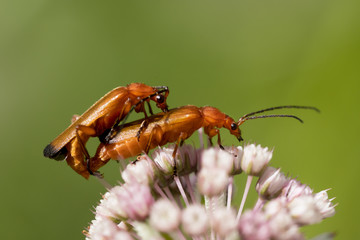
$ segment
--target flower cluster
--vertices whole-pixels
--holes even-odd
[[[185,145],[178,149],[175,159],[173,155],[174,147],[160,148],[154,151],[151,157],[144,155],[140,156],[136,162],[128,165],[122,173],[123,183],[110,189],[103,196],[95,210],[95,218],[84,233],[87,239],[126,239],[242,239],[246,240],[305,239],[300,230],[302,226],[318,223],[324,219],[333,216],[335,212],[332,199],[328,199],[327,190],[316,193],[309,187],[284,175],[280,170],[269,166],[269,162],[272,157],[272,150],[251,144],[244,147],[227,147],[223,150],[219,148],[196,149],[189,145]],[[234,176],[241,173],[247,174],[247,179],[240,207],[235,208],[232,203],[234,185]],[[258,200],[253,208],[243,211],[245,201],[254,177],[259,177],[255,188],[258,195]],[[331,235],[326,235],[327,239],[331,239]]]

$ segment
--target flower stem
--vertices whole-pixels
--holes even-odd
[[[192,203],[195,203],[196,201],[193,188],[192,187],[189,175],[185,175],[184,177],[185,179],[188,191],[189,194],[191,199]]]
[[[250,188],[253,177],[254,176],[249,175],[247,178],[247,179],[244,191],[243,196],[239,209],[236,220],[239,221],[242,212],[244,207],[247,196]]]
[[[188,206],[189,204],[189,202],[185,192],[183,188],[180,180],[178,176],[174,176],[174,179],[179,190],[182,196],[185,203],[185,206]]]
[[[231,207],[232,194],[233,188],[233,177],[231,177],[230,176],[229,181],[228,189],[227,194],[228,192],[227,197],[227,209],[230,209]]]

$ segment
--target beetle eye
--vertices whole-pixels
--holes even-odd
[[[232,123],[231,125],[231,129],[234,130],[236,130],[238,126],[237,125],[236,123]]]
[[[164,97],[163,95],[157,95],[156,98],[156,102],[159,103],[163,103],[165,98]]]

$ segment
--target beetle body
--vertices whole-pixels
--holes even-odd
[[[167,111],[166,99],[169,92],[167,87],[153,87],[140,83],[133,83],[123,87],[118,87],[109,92],[94,104],[82,115],[72,122],[72,124],[48,145],[44,149],[44,156],[52,159],[61,160],[66,158],[68,165],[85,178],[89,178],[89,173],[84,158],[87,153],[85,145],[89,138],[99,136],[104,133],[104,131],[112,128],[116,122],[121,121],[129,112],[133,107],[136,112],[145,112],[144,107],[144,102],[152,100],[156,102],[158,107],[164,111]],[[164,96],[159,94],[165,92]]]
[[[168,143],[177,142],[177,147],[181,141],[183,141],[188,138],[197,130],[203,127],[206,134],[211,138],[219,134],[219,128],[223,127],[229,129],[231,133],[241,141],[241,135],[240,130],[233,119],[216,108],[207,106],[205,107],[198,107],[189,105],[170,110],[169,112],[156,114],[148,118],[149,123],[145,131],[140,134],[140,138],[136,137],[140,127],[142,120],[137,121],[126,124],[116,136],[107,144],[103,143],[100,144],[94,157],[90,161],[90,167],[91,171],[95,171],[105,164],[111,159],[120,160],[135,156],[158,146],[162,146]],[[236,128],[231,124],[235,123]]]

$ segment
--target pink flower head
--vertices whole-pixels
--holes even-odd
[[[300,196],[307,195],[311,195],[313,191],[312,190],[310,187],[304,184],[303,184],[295,179],[291,179],[288,183],[284,188],[281,195],[285,197],[286,197],[287,200],[290,201],[295,198]]]
[[[89,230],[86,234],[86,239],[89,240],[105,239],[118,240],[131,240],[133,239],[129,233],[118,228],[116,224],[110,220],[106,218],[101,218],[103,219],[98,219],[94,220],[90,226]]]
[[[147,159],[141,159],[141,160],[134,162],[136,163],[128,164],[127,166],[123,172],[122,171],[122,176],[123,180],[127,183],[130,183],[135,181],[141,184],[152,184],[155,176],[154,169],[155,167],[153,162]]]
[[[123,190],[123,188],[119,186],[116,186],[113,188],[108,192],[104,195],[102,200],[100,200],[100,204],[95,208],[97,216],[107,217],[110,218],[114,219],[127,218],[127,214],[126,213],[121,207],[120,203],[121,199],[119,198],[117,193]]]
[[[333,199],[329,200],[328,197],[327,190],[324,190],[320,192],[315,194],[314,197],[316,205],[320,212],[322,216],[322,218],[326,218],[331,217],[335,214],[335,206],[332,202]]]
[[[120,207],[125,211],[129,219],[140,221],[147,218],[150,212],[150,210],[154,202],[154,199],[148,186],[140,184],[136,182],[131,183],[127,183],[122,186],[122,190],[117,192],[117,197],[122,200],[119,203]]]
[[[255,144],[251,144],[244,147],[244,152],[243,157],[241,163],[241,167],[243,171],[249,175],[258,176],[261,174],[261,173],[265,168],[272,157],[272,151],[269,151],[267,147],[263,148],[259,145],[255,146]]]
[[[228,184],[228,176],[225,170],[217,168],[202,168],[198,175],[198,186],[200,193],[201,193],[207,196],[211,197],[219,195],[224,192]]]
[[[317,207],[315,199],[312,195],[304,195],[296,198],[291,201],[288,205],[288,207],[290,214],[293,218],[295,222],[301,225],[308,225],[317,223],[321,221],[322,220],[322,216],[318,208]]]
[[[256,189],[261,198],[266,199],[270,199],[274,198],[278,196],[289,181],[287,177],[282,173],[281,174],[280,169],[278,169],[271,167],[267,167],[263,173],[261,174],[259,179],[256,185]]]
[[[150,219],[150,224],[156,229],[161,232],[171,232],[175,230],[179,227],[181,218],[181,212],[179,208],[173,203],[170,201],[166,199],[161,199],[157,201],[156,201],[151,210]]]
[[[216,168],[223,169],[227,174],[231,173],[231,172],[233,168],[233,163],[234,159],[233,155],[224,150],[223,150],[219,148],[211,148],[203,151],[201,159],[201,167],[204,168]]]
[[[213,211],[211,215],[211,226],[214,231],[218,235],[222,238],[224,238],[227,236],[231,235],[236,229],[237,225],[236,216],[233,210],[224,207],[222,208],[218,208]]]
[[[271,235],[271,231],[270,226],[264,214],[260,211],[255,211],[247,210],[240,219],[238,227],[239,232],[242,238],[242,239],[251,240],[270,240]]]
[[[195,205],[191,205],[184,209],[184,210],[182,214],[182,224],[184,231],[190,235],[191,236],[199,236],[205,234],[209,227],[209,220],[208,215],[204,207],[198,204]]]
[[[243,150],[242,146],[236,146],[238,147],[232,146],[230,147],[225,147],[225,151],[229,152],[233,157],[233,163],[232,170],[230,174],[232,175],[236,175],[241,173],[242,171],[241,167],[241,163],[243,156]]]

